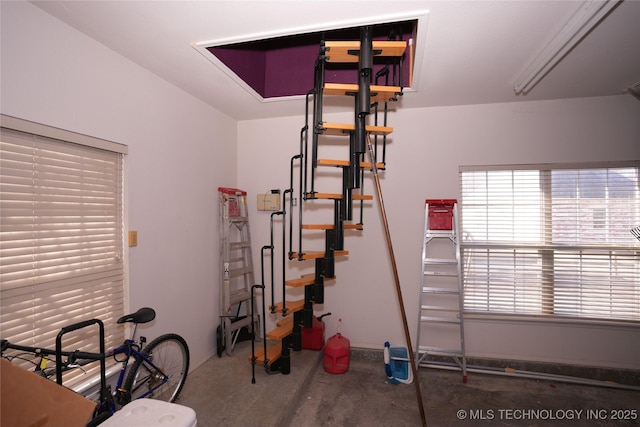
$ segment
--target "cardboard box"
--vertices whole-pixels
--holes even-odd
[[[84,427],[92,416],[96,403],[57,383],[39,376],[11,363],[5,359],[0,358],[0,425],[10,427],[34,427],[53,426]]]

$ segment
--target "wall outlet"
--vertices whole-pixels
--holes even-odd
[[[275,211],[279,210],[280,206],[280,193],[268,193],[264,194],[257,194],[257,209],[260,211]]]

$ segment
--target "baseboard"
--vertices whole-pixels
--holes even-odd
[[[578,366],[573,365],[513,360],[478,358],[467,357],[467,367],[484,368],[495,371],[505,371],[510,370],[531,372],[547,375],[562,376],[627,385],[634,387],[640,387],[640,371],[634,370],[594,367]],[[351,348],[351,359],[374,362],[384,364],[383,350],[360,348]],[[428,360],[438,362],[451,362],[451,358],[435,356],[430,356]]]

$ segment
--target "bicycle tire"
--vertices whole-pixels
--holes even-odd
[[[189,365],[189,351],[186,341],[180,336],[176,334],[163,334],[152,341],[143,349],[142,354],[150,360],[170,378],[167,383],[145,397],[170,402],[175,402],[184,385],[187,377]],[[124,383],[124,388],[130,392],[131,400],[138,399],[155,387],[160,379],[158,371],[153,369],[143,358],[136,357]]]

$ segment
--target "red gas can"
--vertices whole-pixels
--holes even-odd
[[[348,371],[350,360],[350,341],[339,332],[341,319],[339,320],[338,333],[328,339],[324,349],[324,368],[326,372],[333,374],[342,374]]]
[[[313,324],[311,328],[302,327],[302,349],[321,350],[324,344],[325,336],[325,325],[322,318],[331,314],[332,313],[326,313],[317,318],[313,315]]]

